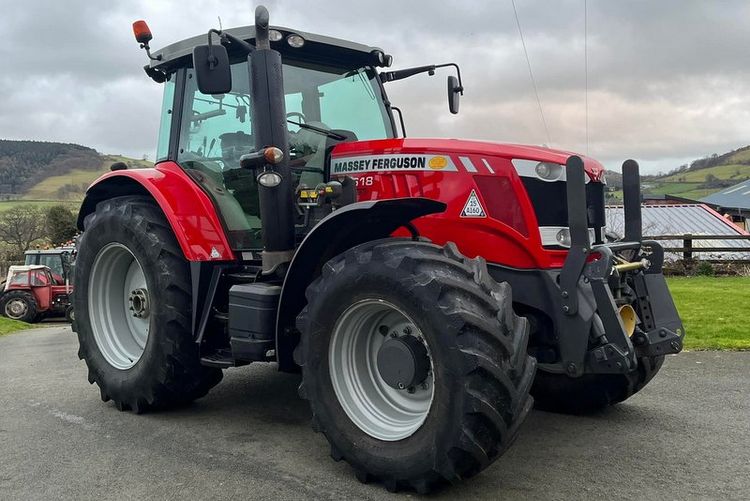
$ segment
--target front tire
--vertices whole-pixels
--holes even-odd
[[[445,482],[454,482],[473,476],[491,464],[510,446],[533,403],[528,393],[534,377],[535,361],[527,355],[528,321],[512,313],[510,285],[492,281],[481,258],[467,259],[451,243],[444,247],[409,240],[389,239],[362,244],[327,262],[320,277],[307,288],[307,305],[297,319],[302,338],[296,354],[304,375],[299,394],[310,402],[314,428],[327,436],[334,460],[344,459],[353,466],[360,481],[381,480],[390,491],[411,487],[422,494]],[[404,372],[395,369],[395,358],[380,362],[382,349],[393,339],[414,355],[411,363],[399,363]]]
[[[642,389],[658,372],[664,361],[664,356],[644,357],[638,359],[638,369],[627,374],[586,374],[577,378],[570,377],[565,374],[555,374],[538,370],[531,392],[535,399],[536,407],[541,410],[569,414],[590,414],[624,401]]]
[[[204,395],[223,378],[221,370],[200,365],[198,346],[192,339],[190,318],[191,298],[188,265],[163,214],[150,198],[142,197],[118,197],[99,203],[95,212],[87,217],[79,248],[75,271],[76,292],[74,298],[75,323],[80,346],[78,357],[86,361],[89,371],[89,382],[99,385],[103,402],[112,399],[118,409],[139,412],[184,404]]]

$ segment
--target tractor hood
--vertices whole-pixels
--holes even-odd
[[[456,158],[459,163],[467,156],[481,156],[523,160],[564,165],[570,156],[577,153],[537,146],[510,144],[484,141],[453,139],[407,138],[360,141],[343,143],[335,147],[332,153],[333,161],[343,158],[372,155],[391,155],[414,154],[443,155]],[[577,155],[583,159],[585,171],[591,180],[599,182],[603,181],[604,168],[597,160],[581,155]]]

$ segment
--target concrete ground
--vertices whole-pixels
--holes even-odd
[[[97,388],[87,383],[85,364],[77,359],[77,341],[67,326],[32,330],[0,337],[0,499],[224,499],[241,498],[305,499],[376,499],[416,497],[414,493],[390,494],[380,485],[361,485],[346,464],[331,461],[324,437],[311,431],[308,407],[297,396],[298,376],[277,373],[273,366],[259,365],[228,371],[223,382],[205,398],[182,410],[140,416],[118,412],[111,403],[101,403]],[[642,393],[602,414],[591,417],[572,417],[534,411],[510,451],[482,474],[462,484],[444,489],[433,497],[440,499],[747,499],[750,488],[750,353],[694,352],[670,357],[659,375]]]

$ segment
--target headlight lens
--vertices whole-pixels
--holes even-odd
[[[276,187],[281,183],[282,179],[281,175],[274,171],[265,171],[259,175],[257,179],[258,183],[265,187],[270,188]]]
[[[568,228],[563,228],[558,231],[556,235],[556,239],[559,245],[565,247],[569,248],[571,244],[570,232]]]
[[[292,34],[287,37],[287,42],[291,47],[296,48],[301,48],[305,43],[305,39],[301,36],[296,34]]]
[[[537,176],[544,180],[549,181],[553,181],[557,180],[561,177],[563,170],[563,166],[558,164],[545,162],[540,162],[542,163],[537,164],[535,170]]]
[[[273,42],[277,42],[283,39],[283,35],[280,31],[271,29],[270,31],[269,29],[269,40]]]

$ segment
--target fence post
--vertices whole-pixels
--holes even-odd
[[[683,246],[685,250],[683,254],[684,260],[692,260],[692,234],[685,234],[683,240]]]

